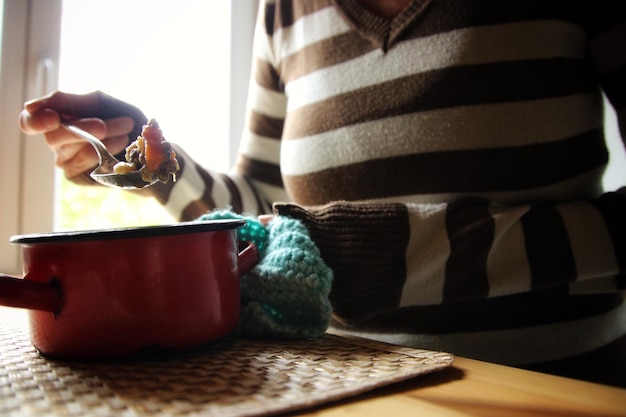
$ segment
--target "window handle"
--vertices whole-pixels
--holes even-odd
[[[51,91],[54,84],[54,69],[55,65],[53,60],[49,58],[46,58],[39,61],[37,65],[36,84],[36,96],[43,96],[47,94]]]

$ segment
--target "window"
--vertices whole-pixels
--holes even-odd
[[[607,170],[604,176],[604,188],[607,190],[615,190],[626,185],[626,152],[624,145],[620,136],[616,114],[612,107],[605,103],[606,112],[605,113],[605,133],[608,139],[608,143],[610,156],[610,162]]]
[[[7,243],[10,235],[70,228],[89,228],[172,221],[154,201],[112,190],[97,191],[67,183],[54,167],[51,153],[41,138],[22,136],[17,128],[17,116],[25,100],[42,95],[56,88],[74,92],[84,92],[99,89],[134,104],[159,121],[167,139],[180,144],[199,161],[215,169],[224,170],[233,162],[240,137],[247,90],[253,32],[257,1],[151,0],[0,0],[3,12],[0,76],[0,154],[4,156],[0,169],[0,188],[4,196],[0,216],[0,271],[10,274],[18,270],[19,249]],[[210,142],[203,143],[192,140],[198,121],[214,131]],[[95,203],[84,205],[86,193]],[[139,204],[151,206],[148,210],[137,209]],[[149,211],[153,216],[138,215]],[[203,104],[193,103],[199,98]]]
[[[0,153],[2,160],[0,167],[0,190],[4,196],[0,212],[0,271],[11,274],[19,271],[19,248],[8,243],[9,237],[14,234],[50,230],[52,226],[52,205],[54,190],[53,161],[45,143],[40,138],[22,138],[17,125],[17,115],[27,97],[35,97],[46,89],[53,87],[54,68],[43,64],[58,61],[58,34],[60,14],[60,0],[33,0],[29,1],[5,0],[2,4],[2,42],[0,60]]]
[[[99,89],[139,107],[149,117],[156,117],[167,139],[180,144],[206,166],[223,170],[228,169],[228,107],[223,104],[229,102],[228,69],[230,46],[228,42],[218,42],[229,30],[230,1],[189,0],[178,2],[167,0],[128,1],[124,0],[64,0],[61,29],[59,78],[58,85],[60,90],[83,93]],[[82,229],[167,223],[174,221],[156,201],[119,190],[75,186],[59,175],[55,224],[56,229]],[[212,137],[193,140],[198,121],[210,126]]]

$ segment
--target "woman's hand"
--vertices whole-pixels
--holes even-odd
[[[103,109],[104,99],[117,106],[122,103],[105,95],[99,91],[87,94],[79,95],[57,91],[46,96],[26,102],[19,116],[19,126],[23,132],[30,135],[43,134],[48,145],[55,157],[55,164],[62,169],[68,178],[76,176],[98,165],[98,157],[91,145],[70,133],[60,125],[61,120],[68,120],[102,140],[113,155],[122,151],[129,144],[129,134],[135,126],[135,121],[129,116],[121,116],[105,119],[101,116],[111,113],[110,109]]]
[[[258,216],[258,221],[264,226],[268,226],[271,221],[277,216],[273,214],[262,214]]]

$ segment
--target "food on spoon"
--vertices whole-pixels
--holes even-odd
[[[172,148],[171,144],[164,139],[161,129],[155,119],[150,119],[147,124],[143,126],[142,132],[140,136],[126,148],[125,157],[126,161],[120,162],[114,166],[115,173],[124,175],[133,172],[140,172],[143,182],[151,183],[155,178],[164,183],[169,181],[170,175],[176,182],[176,172],[180,170],[179,164],[176,158],[176,153]]]

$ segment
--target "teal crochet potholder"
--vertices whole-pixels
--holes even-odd
[[[332,271],[323,261],[305,226],[299,220],[281,216],[275,216],[266,227],[255,218],[240,215],[227,210],[206,213],[198,220],[233,219],[245,219],[247,224],[238,230],[238,239],[254,242],[260,252],[260,261],[252,270],[241,278],[241,296],[242,306],[240,320],[235,334],[246,337],[266,337],[300,339],[316,338],[324,334],[330,323],[332,311],[329,295],[333,277]]]

